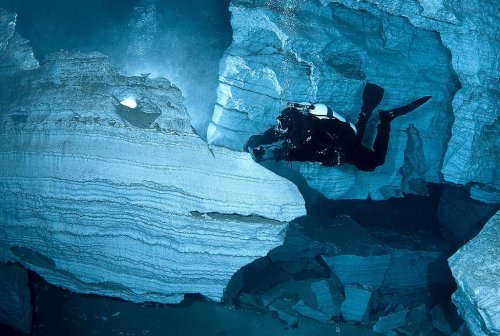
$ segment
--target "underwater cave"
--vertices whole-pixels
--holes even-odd
[[[500,273],[499,88],[498,6],[494,0],[465,1],[243,0],[74,0],[56,1],[0,0],[0,335],[430,335],[500,335]],[[390,122],[383,159],[373,169],[361,169],[351,159],[361,146],[377,153],[383,122]],[[309,122],[284,124],[283,114],[287,107]],[[375,99],[366,96],[371,84],[383,92]],[[338,126],[343,132],[324,130],[326,119]],[[270,136],[263,146],[248,145]]]

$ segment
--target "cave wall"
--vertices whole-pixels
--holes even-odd
[[[209,142],[239,150],[250,135],[258,133],[272,125],[275,117],[288,101],[323,101],[355,122],[361,103],[361,91],[365,82],[376,82],[387,90],[380,109],[400,106],[422,95],[433,95],[432,99],[417,111],[394,122],[386,164],[372,173],[358,172],[347,166],[326,169],[316,164],[293,164],[312,187],[332,199],[361,198],[384,199],[408,193],[425,194],[425,182],[481,183],[480,188],[490,190],[489,196],[478,196],[486,201],[495,192],[497,163],[497,89],[493,84],[498,80],[495,35],[494,3],[486,1],[476,4],[466,4],[458,1],[442,3],[429,2],[375,1],[252,1],[236,0],[231,2],[233,42],[221,63],[217,104],[207,133]],[[365,140],[369,146],[373,131]],[[470,99],[472,92],[481,99]],[[376,119],[376,115],[372,120],[372,130]]]
[[[205,137],[206,129],[211,118],[215,101],[219,61],[225,49],[230,45],[232,32],[229,22],[229,0],[186,0],[181,2],[170,0],[122,0],[118,1],[100,0],[71,0],[47,2],[34,1],[2,0],[0,6],[13,13],[18,13],[18,19],[16,24],[17,32],[30,41],[37,59],[43,60],[45,56],[60,50],[77,50],[85,52],[99,51],[108,56],[119,69],[129,75],[137,75],[149,73],[153,76],[167,78],[182,90],[185,105],[193,126],[199,135]]]
[[[211,148],[193,132],[180,90],[166,79],[143,76],[128,77],[120,73],[106,56],[98,52],[90,53],[63,51],[48,55],[41,65],[33,64],[33,51],[18,47],[15,31],[16,16],[0,10],[1,38],[0,58],[3,62],[0,78],[0,262],[15,261],[40,274],[51,283],[77,292],[119,297],[130,301],[174,303],[181,301],[185,293],[200,293],[214,300],[220,300],[226,285],[235,271],[282,243],[288,221],[305,214],[304,200],[294,185],[255,163],[247,153],[239,153],[220,148]],[[119,103],[126,98],[134,98],[138,105],[134,110]],[[12,57],[24,51],[24,57]]]
[[[498,189],[499,185],[498,175],[499,131],[499,110],[500,93],[498,88],[499,50],[497,27],[500,25],[497,1],[483,0],[475,2],[461,1],[431,1],[423,0],[406,2],[398,1],[369,1],[361,3],[349,0],[343,2],[354,8],[369,10],[373,8],[408,18],[413,25],[438,32],[445,47],[450,51],[452,66],[460,81],[461,87],[453,99],[454,123],[444,159],[442,171],[445,181],[457,184],[472,184],[471,196],[481,201],[492,203],[499,203]]]

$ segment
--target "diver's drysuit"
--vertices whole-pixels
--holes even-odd
[[[384,91],[381,87],[368,83],[365,87],[363,94],[363,105],[355,127],[340,116],[328,109],[328,115],[317,115],[309,112],[314,109],[316,105],[291,104],[276,118],[277,125],[270,128],[263,133],[250,137],[245,146],[245,150],[251,149],[257,161],[264,156],[266,149],[263,145],[276,143],[273,150],[273,155],[275,160],[320,162],[324,166],[333,166],[344,163],[349,163],[364,171],[372,171],[377,167],[384,164],[388,146],[390,130],[390,122],[396,117],[407,113],[415,109],[430,99],[430,96],[423,97],[403,107],[387,111],[380,111],[380,122],[377,128],[378,132],[372,150],[365,147],[362,142],[368,120],[374,109],[381,101]]]

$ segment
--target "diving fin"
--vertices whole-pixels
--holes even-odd
[[[416,109],[428,101],[432,96],[424,96],[404,106],[390,110],[380,110],[379,112],[380,120],[385,121],[391,121],[397,117],[404,115]]]
[[[364,111],[373,111],[380,103],[384,95],[384,89],[377,85],[371,83],[367,83],[364,88],[363,92],[362,101],[363,102],[362,109]]]

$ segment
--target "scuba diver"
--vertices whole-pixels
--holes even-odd
[[[249,138],[243,150],[250,151],[257,162],[267,159],[294,161],[320,162],[323,166],[333,166],[346,163],[356,166],[361,171],[373,171],[377,167],[384,164],[388,147],[391,121],[414,110],[429,100],[432,96],[425,96],[405,106],[389,110],[379,110],[379,123],[373,149],[366,148],[362,143],[368,120],[384,96],[384,89],[374,84],[366,83],[363,92],[363,103],[356,125],[350,123],[342,116],[323,104],[295,103],[290,103],[276,119],[276,125],[262,133]]]

